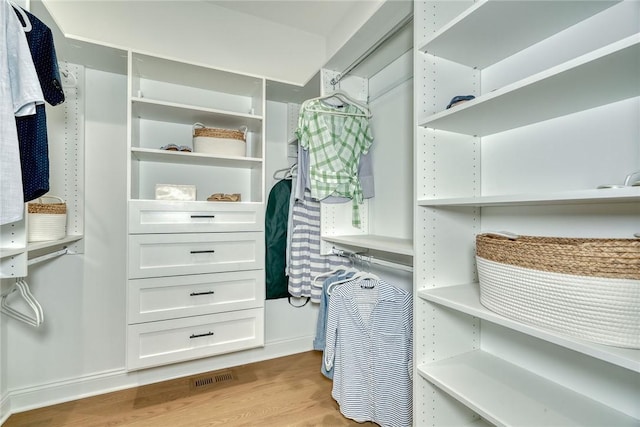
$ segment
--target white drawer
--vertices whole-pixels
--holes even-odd
[[[264,345],[264,309],[258,308],[217,314],[138,324],[128,326],[127,349],[127,357],[128,369],[132,370],[184,361],[258,347]]]
[[[226,273],[206,274],[130,280],[128,284],[128,311],[130,324],[229,311],[253,308],[263,307],[265,296],[264,270],[250,270]]]
[[[144,200],[130,200],[129,205],[129,233],[177,233],[200,232],[251,231],[262,231],[264,227],[264,204],[252,203],[213,202],[194,201],[188,202]]]
[[[163,234],[142,234],[129,236],[129,279],[140,278],[209,273],[257,269],[264,268],[264,238],[262,232],[240,232],[234,233]]]

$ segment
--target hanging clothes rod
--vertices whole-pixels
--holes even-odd
[[[33,258],[28,260],[28,265],[33,265],[44,261],[53,258],[67,254],[70,251],[66,248],[62,249],[48,254]]]
[[[338,75],[331,79],[330,84],[333,86],[337,86],[341,79],[348,75],[366,59],[372,54],[381,46],[402,29],[402,28],[413,20],[413,15],[411,14],[403,19],[384,35],[373,45],[368,49],[342,72],[338,73]]]
[[[403,264],[395,262],[387,261],[382,259],[376,258],[371,255],[362,254],[340,249],[333,247],[331,252],[336,255],[352,259],[355,259],[363,262],[377,265],[398,270],[409,272],[413,272],[413,266]]]

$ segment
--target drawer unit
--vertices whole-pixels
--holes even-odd
[[[128,339],[127,360],[129,369],[138,369],[210,356],[258,347],[264,345],[264,308],[245,310],[146,323],[137,324],[128,326]]]
[[[264,304],[265,293],[264,276],[263,270],[250,270],[226,273],[204,274],[156,278],[129,280],[128,290],[129,324],[138,323],[214,313],[260,307]]]
[[[157,277],[258,269],[264,268],[264,232],[244,232],[240,233],[167,234],[142,234],[129,236],[129,278],[133,279],[138,278]]]
[[[261,231],[264,227],[264,214],[262,204],[251,203],[199,202],[157,201],[153,200],[131,200],[129,207],[129,230],[130,234],[154,233],[222,232],[235,231]]]

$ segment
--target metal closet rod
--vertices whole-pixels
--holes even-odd
[[[336,86],[342,78],[348,75],[366,59],[388,40],[392,37],[406,25],[413,20],[413,13],[403,19],[390,30],[373,45],[368,49],[350,65],[343,71],[331,79],[330,83],[332,86]]]
[[[356,259],[367,263],[374,264],[385,267],[408,272],[413,272],[413,267],[409,265],[383,260],[384,259],[375,258],[371,255],[362,254],[340,249],[333,247],[332,252],[333,254],[351,259]]]

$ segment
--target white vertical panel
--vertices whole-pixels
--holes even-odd
[[[62,63],[60,67],[62,81],[65,94],[65,103],[52,107],[46,104],[50,166],[50,190],[48,194],[61,197],[67,202],[67,234],[76,235],[84,234],[84,160],[85,138],[84,128],[85,124],[85,84],[84,67],[76,64]]]

